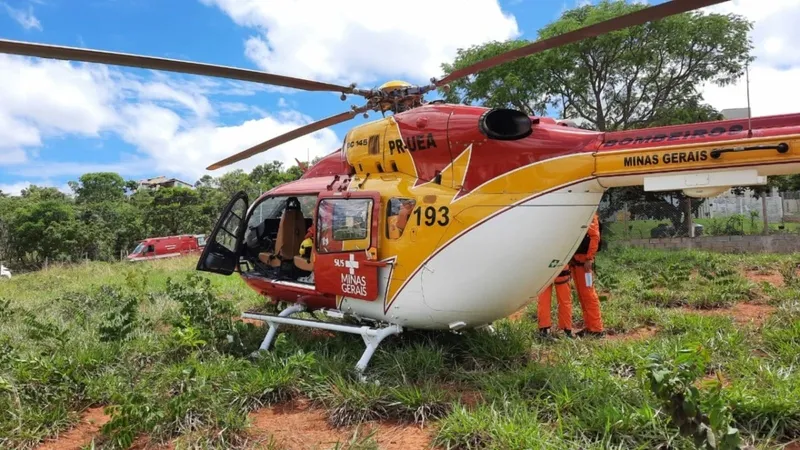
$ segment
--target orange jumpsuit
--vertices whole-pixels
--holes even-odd
[[[594,280],[592,280],[592,285],[587,287],[586,282],[586,272],[585,263],[589,261],[593,262],[599,246],[600,235],[599,228],[599,217],[595,214],[588,228],[586,237],[570,262],[570,266],[571,274],[578,292],[579,300],[583,313],[585,328],[590,332],[603,332],[603,325],[601,315],[599,298],[594,287]]]
[[[567,264],[557,277],[554,282],[558,304],[558,327],[562,330],[572,330],[572,304],[571,291],[569,286],[570,274],[570,268]],[[539,296],[538,301],[538,324],[540,329],[548,329],[552,327],[551,312],[551,301],[553,285],[549,285]]]

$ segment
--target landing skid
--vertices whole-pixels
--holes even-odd
[[[294,304],[281,311],[278,315],[243,313],[242,317],[250,319],[265,321],[269,324],[269,330],[258,351],[267,351],[271,345],[280,324],[285,324],[361,335],[366,347],[355,367],[357,372],[363,377],[363,373],[381,341],[387,337],[393,335],[400,334],[403,330],[401,326],[394,324],[380,328],[375,328],[367,326],[345,325],[305,319],[292,318],[291,315],[305,311],[305,306]]]

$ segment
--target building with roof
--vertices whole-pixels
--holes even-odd
[[[192,185],[176,178],[168,178],[164,176],[159,176],[157,177],[141,180],[138,183],[138,189],[144,188],[149,189],[157,189],[163,187],[180,187],[193,188]]]

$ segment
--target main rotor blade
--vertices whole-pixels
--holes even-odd
[[[639,25],[673,15],[724,2],[730,0],[673,0],[575,30],[556,36],[535,42],[525,46],[484,60],[467,67],[455,71],[435,83],[438,87],[450,82],[492,67],[553,48],[561,46],[629,27]]]
[[[0,53],[12,54],[62,60],[70,60],[167,71],[190,74],[225,78],[286,87],[310,91],[330,91],[346,93],[352,93],[354,88],[309,80],[279,75],[253,70],[186,61],[139,55],[33,43],[0,39]]]
[[[209,170],[214,170],[248,158],[257,154],[265,151],[297,138],[325,128],[351,119],[357,114],[362,112],[367,109],[363,107],[356,110],[341,113],[304,126],[256,145],[248,149],[213,164],[206,169]]]

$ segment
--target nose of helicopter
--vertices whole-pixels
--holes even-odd
[[[432,321],[449,326],[463,322],[468,327],[480,326],[510,315],[532,300],[560,272],[583,235],[602,195],[576,185],[570,189],[539,196],[504,210],[452,239],[424,263],[409,279],[395,301],[397,316],[408,317],[408,326],[425,327]],[[488,206],[475,206],[470,213],[493,210]],[[419,297],[427,308],[419,308]],[[458,223],[458,215],[451,222]]]

